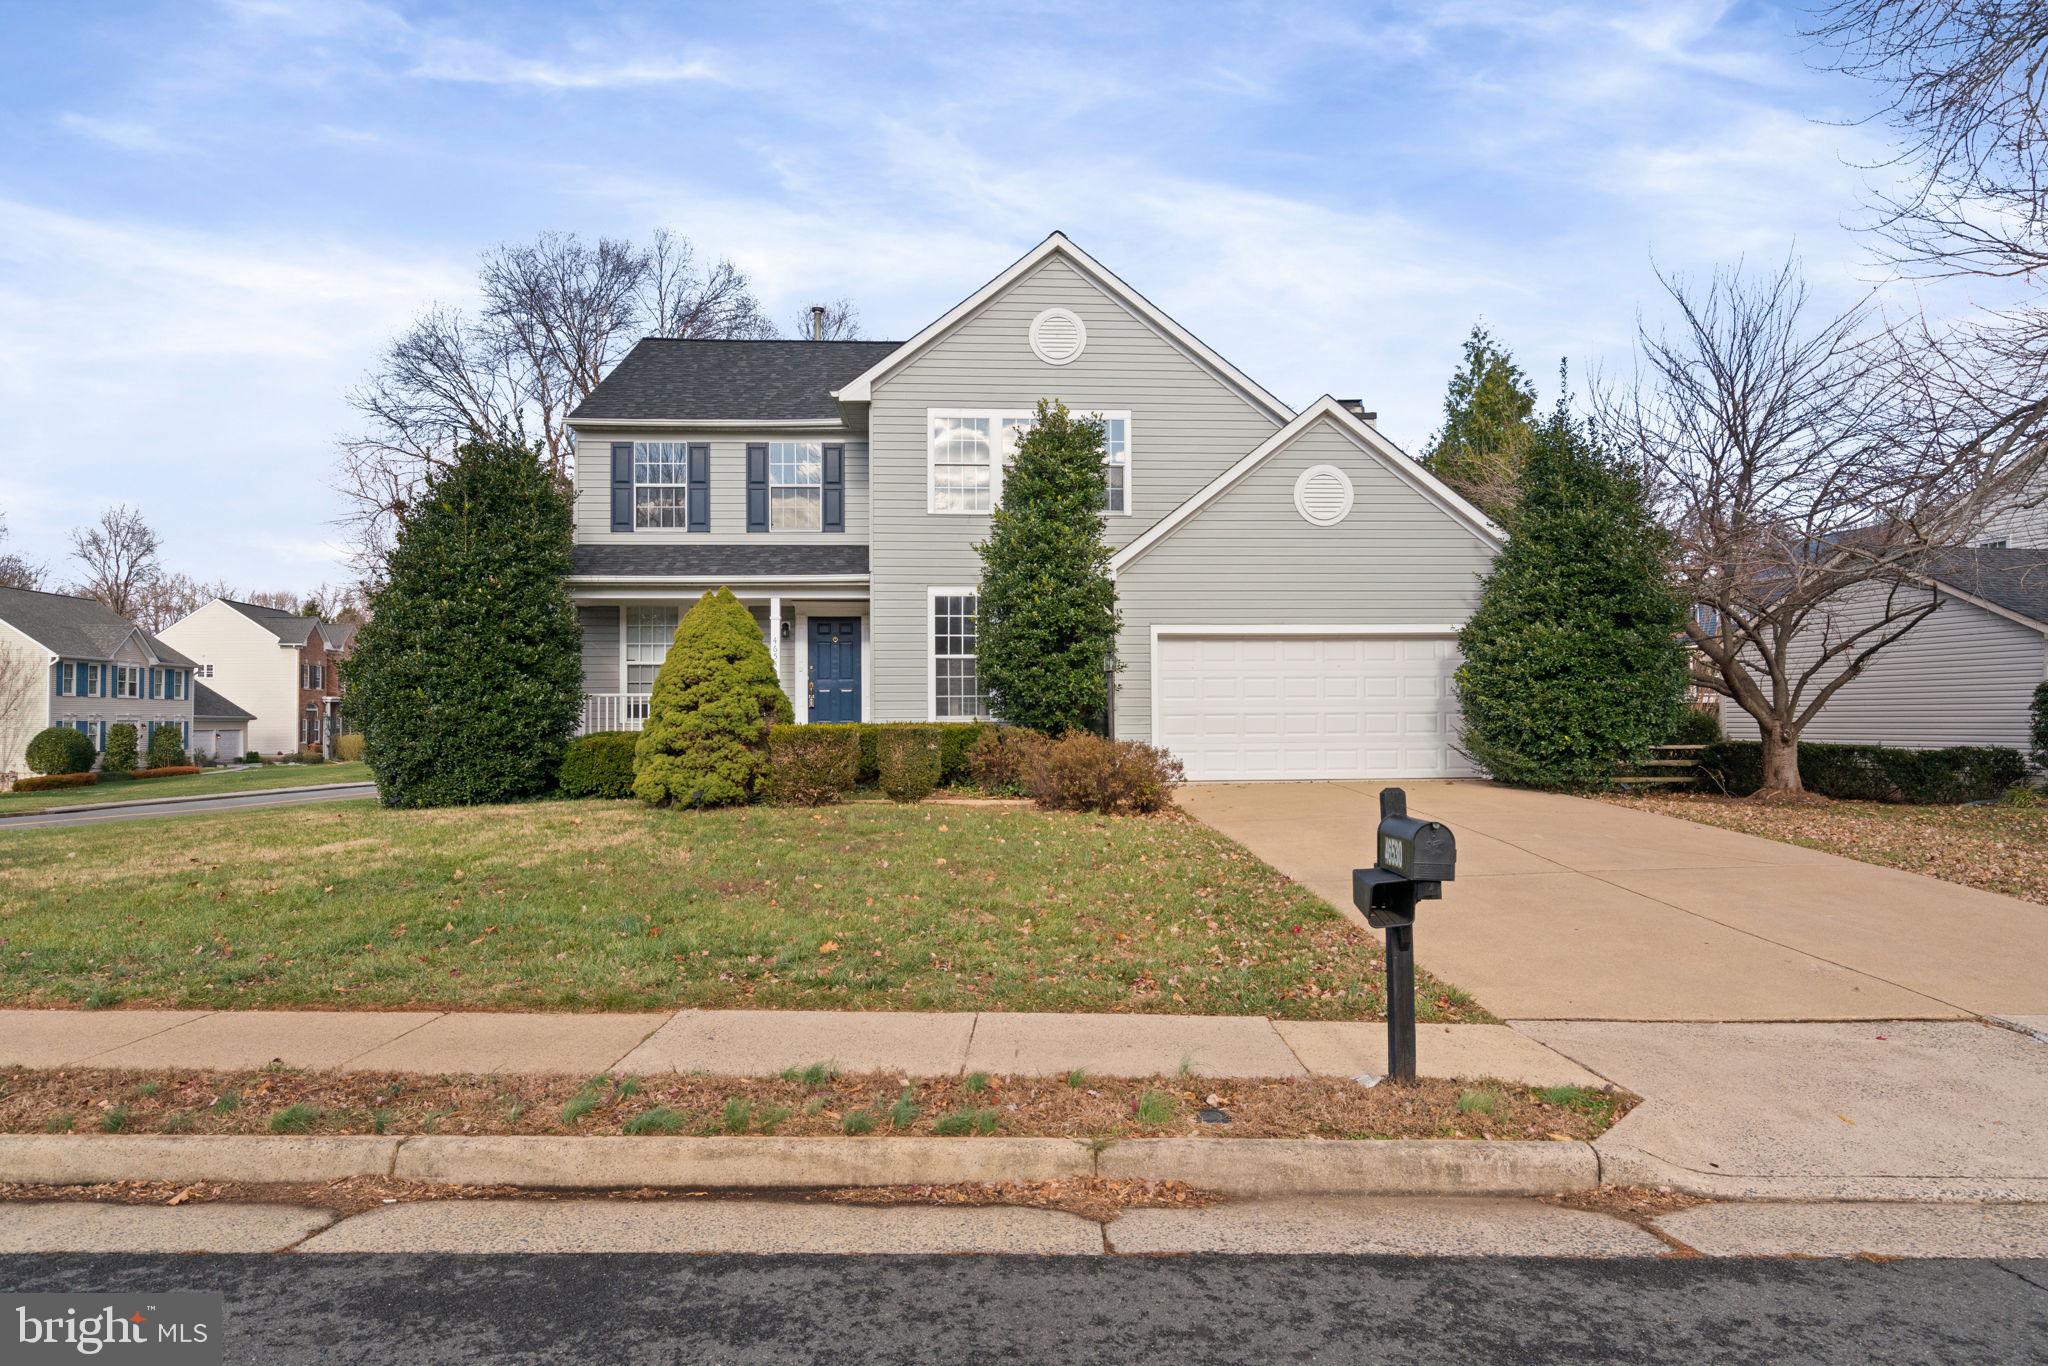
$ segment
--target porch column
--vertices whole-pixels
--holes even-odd
[[[788,686],[783,667],[783,653],[780,646],[782,611],[782,601],[779,595],[770,595],[767,629],[769,651],[774,662],[777,680],[787,692]]]

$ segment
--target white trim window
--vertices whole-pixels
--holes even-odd
[[[651,693],[655,679],[670,647],[680,619],[679,609],[675,605],[663,606],[629,606],[622,608],[622,689],[629,695],[645,696]]]
[[[978,595],[974,589],[930,589],[931,718],[936,721],[986,719],[989,715],[987,700],[980,684],[976,655]]]
[[[688,443],[677,441],[634,441],[634,523],[636,528],[667,529],[688,529]]]
[[[115,665],[115,689],[113,697],[138,700],[142,697],[141,680],[143,671],[140,666]]]
[[[819,442],[771,441],[768,445],[769,484],[769,526],[771,531],[818,531],[822,529],[823,447]]]
[[[1013,466],[1018,445],[1035,423],[1035,410],[976,410],[928,409],[928,511],[937,514],[986,514],[1000,504],[1005,473]],[[1130,414],[1126,411],[1089,410],[1085,415],[1098,418],[1104,423],[1105,513],[1113,516],[1130,514]]]

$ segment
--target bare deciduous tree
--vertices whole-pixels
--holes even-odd
[[[803,310],[792,329],[793,335],[810,340],[861,340],[863,336],[858,310],[849,300],[843,297],[828,303],[810,306]]]
[[[338,486],[351,503],[359,569],[373,575],[389,535],[430,472],[447,461],[458,444],[473,435],[534,445],[551,472],[566,480],[573,470],[573,438],[564,419],[640,337],[758,337],[775,335],[745,276],[729,259],[702,264],[688,238],[658,229],[645,247],[607,237],[590,246],[572,233],[547,233],[528,244],[503,244],[484,253],[478,274],[482,302],[474,315],[436,304],[393,342],[349,400],[366,424],[362,433],[342,440]]]
[[[148,632],[155,634],[217,598],[234,598],[237,594],[224,578],[204,583],[180,571],[157,575],[141,585],[136,592],[136,607],[131,619]]]
[[[28,589],[34,590],[43,588],[47,578],[46,566],[31,562],[18,554],[5,553],[0,555],[0,587]],[[8,536],[4,513],[0,515],[0,542],[4,542]]]
[[[1801,734],[1831,698],[1940,605],[1927,577],[1940,553],[1964,544],[1988,516],[2039,473],[2048,405],[2023,399],[2039,388],[1986,386],[1988,370],[1972,349],[1919,325],[1887,325],[1868,304],[1816,320],[1794,261],[1765,277],[1724,269],[1703,286],[1665,279],[1678,324],[1669,334],[1639,325],[1637,370],[1630,385],[1594,387],[1598,425],[1609,444],[1639,461],[1676,544],[1677,577],[1699,609],[1689,627],[1698,682],[1730,698],[1755,720],[1762,735],[1766,791],[1799,791],[1797,748]]]
[[[142,594],[160,573],[158,537],[138,511],[123,503],[105,511],[96,524],[72,531],[69,538],[74,556],[85,571],[75,591],[98,600],[122,617],[132,618],[142,604]]]

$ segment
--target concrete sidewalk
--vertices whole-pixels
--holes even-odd
[[[663,1014],[121,1010],[117,1011],[0,1010],[0,1066],[239,1069],[279,1062],[295,1067],[451,1074],[696,1072],[764,1077],[824,1060],[846,1071],[893,1071],[920,1077],[969,1074],[1058,1075],[1077,1069],[1107,1076],[1173,1075],[1184,1067],[1197,1075],[1253,1077],[1378,1074],[1385,1070],[1385,1026],[1380,1023],[1273,1021],[1263,1017],[1049,1014],[687,1010]],[[1418,1035],[1419,1068],[1426,1076],[1488,1078],[1533,1085],[1602,1085],[1602,1078],[1524,1034],[1500,1025],[1422,1025]]]

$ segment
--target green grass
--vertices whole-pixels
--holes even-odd
[[[194,775],[133,781],[119,781],[37,792],[0,794],[0,815],[41,810],[53,807],[131,801],[152,801],[172,797],[221,795],[263,789],[372,781],[369,767],[362,763],[332,763],[324,764],[275,764],[229,772],[206,772]]]
[[[993,1135],[997,1130],[999,1119],[996,1110],[985,1108],[975,1108],[955,1111],[942,1116],[934,1122],[934,1133],[942,1137],[985,1136]]]
[[[909,1129],[915,1122],[920,1112],[920,1107],[915,1103],[912,1089],[906,1087],[896,1101],[891,1104],[887,1113],[892,1128],[900,1131]]]
[[[842,1122],[842,1133],[848,1136],[862,1136],[873,1132],[877,1126],[878,1121],[872,1113],[865,1110],[854,1110],[844,1116]]]
[[[1065,1083],[1069,1088],[1082,1089],[1086,1087],[1088,1080],[1085,1070],[1077,1068],[1066,1074]]]
[[[836,1067],[828,1062],[817,1062],[801,1068],[793,1067],[785,1070],[779,1075],[783,1081],[797,1083],[813,1087],[822,1086],[834,1079],[838,1074]]]
[[[1598,1089],[1575,1086],[1558,1086],[1539,1089],[1538,1094],[1541,1100],[1547,1104],[1572,1110],[1595,1117],[1605,1125],[1611,1125],[1618,1102],[1613,1094]]]
[[[622,1126],[622,1132],[630,1136],[675,1134],[683,1128],[684,1117],[673,1109],[663,1106],[655,1106],[628,1119]]]
[[[743,1097],[732,1097],[727,1100],[722,1111],[720,1126],[725,1134],[736,1135],[747,1133],[751,1126],[752,1112],[751,1101]]]
[[[226,1115],[236,1109],[241,1103],[240,1094],[234,1091],[226,1091],[213,1101],[209,1107],[210,1111],[216,1115]]]
[[[272,1134],[302,1134],[310,1131],[322,1116],[322,1110],[317,1106],[304,1102],[299,1102],[278,1111],[270,1116],[267,1125]]]
[[[123,1006],[241,1008],[293,1006],[620,1010],[690,1007],[1158,1012],[1339,1019],[1379,1018],[1383,1001],[1378,940],[1222,836],[1190,820],[1109,818],[1018,809],[858,804],[820,810],[765,808],[689,813],[618,802],[541,802],[517,806],[406,811],[356,801],[185,818],[143,840],[125,825],[0,832],[0,1005],[72,1005],[118,989]],[[1422,1019],[1486,1019],[1466,998],[1424,977],[1417,995]]]
[[[1134,1108],[1134,1117],[1140,1123],[1148,1125],[1160,1125],[1170,1122],[1178,1114],[1178,1106],[1172,1094],[1154,1089],[1145,1091],[1138,1099]]]
[[[986,1091],[990,1085],[990,1076],[985,1072],[977,1071],[967,1075],[963,1082],[963,1088],[971,1094],[980,1094]]]
[[[1497,1107],[1501,1097],[1492,1090],[1462,1090],[1457,1102],[1457,1109],[1462,1114],[1492,1115]]]
[[[99,1126],[102,1132],[110,1134],[121,1133],[126,1126],[129,1118],[129,1112],[125,1106],[118,1105],[103,1113]]]

